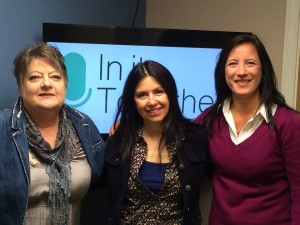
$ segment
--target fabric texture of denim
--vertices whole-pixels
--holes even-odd
[[[20,108],[19,100],[12,110],[4,110],[0,111],[0,196],[0,224],[11,225],[20,225],[24,224],[24,219],[28,201],[30,182],[30,171],[29,156],[24,114]],[[91,177],[91,184],[90,189],[95,189],[102,173],[102,167],[104,158],[104,154],[106,146],[94,122],[86,115],[76,110],[66,106],[66,111],[67,117],[71,120],[83,147],[92,172]]]

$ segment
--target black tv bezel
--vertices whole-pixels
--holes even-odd
[[[54,23],[43,23],[43,41],[48,42],[83,43],[130,45],[155,46],[180,47],[214,48],[222,48],[227,41],[235,36],[242,34],[253,34],[250,32],[242,32],[220,31],[196,30],[173,29],[151,28],[145,28],[115,27],[91,25],[68,24]]]

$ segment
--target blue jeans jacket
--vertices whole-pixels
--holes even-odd
[[[12,110],[4,110],[0,111],[0,225],[20,225],[24,224],[24,218],[28,202],[30,182],[30,169],[28,147],[24,115],[21,110],[19,102],[17,102]],[[91,188],[95,187],[102,173],[102,168],[104,157],[105,147],[105,143],[102,139],[96,126],[89,117],[67,106],[66,112],[68,117],[72,122],[83,147],[92,172],[91,183]]]

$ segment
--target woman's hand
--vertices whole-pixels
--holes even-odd
[[[111,126],[109,130],[109,136],[112,136],[114,134],[118,127],[120,123],[120,120],[117,120],[116,123]]]

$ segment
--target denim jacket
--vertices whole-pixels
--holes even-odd
[[[199,198],[202,181],[203,176],[209,174],[209,171],[212,167],[208,149],[208,141],[206,129],[195,129],[195,131],[187,133],[183,130],[182,144],[177,157],[177,167],[178,169],[184,208],[184,225],[200,225],[202,219],[199,208]],[[127,185],[130,174],[130,157],[122,158],[121,141],[121,137],[116,136],[108,140],[104,166],[104,176],[103,178],[108,185],[109,199],[109,210],[105,224],[116,225],[121,224],[120,218],[123,205],[123,200],[126,194]]]
[[[12,110],[4,110],[0,111],[0,225],[20,225],[24,224],[24,219],[28,201],[30,182],[30,169],[28,147],[24,115],[21,111],[19,101],[18,101]],[[96,126],[89,117],[67,106],[66,111],[67,116],[72,122],[83,147],[92,172],[91,177],[91,189],[95,186],[99,179],[102,172],[102,168],[104,157],[105,145]]]

